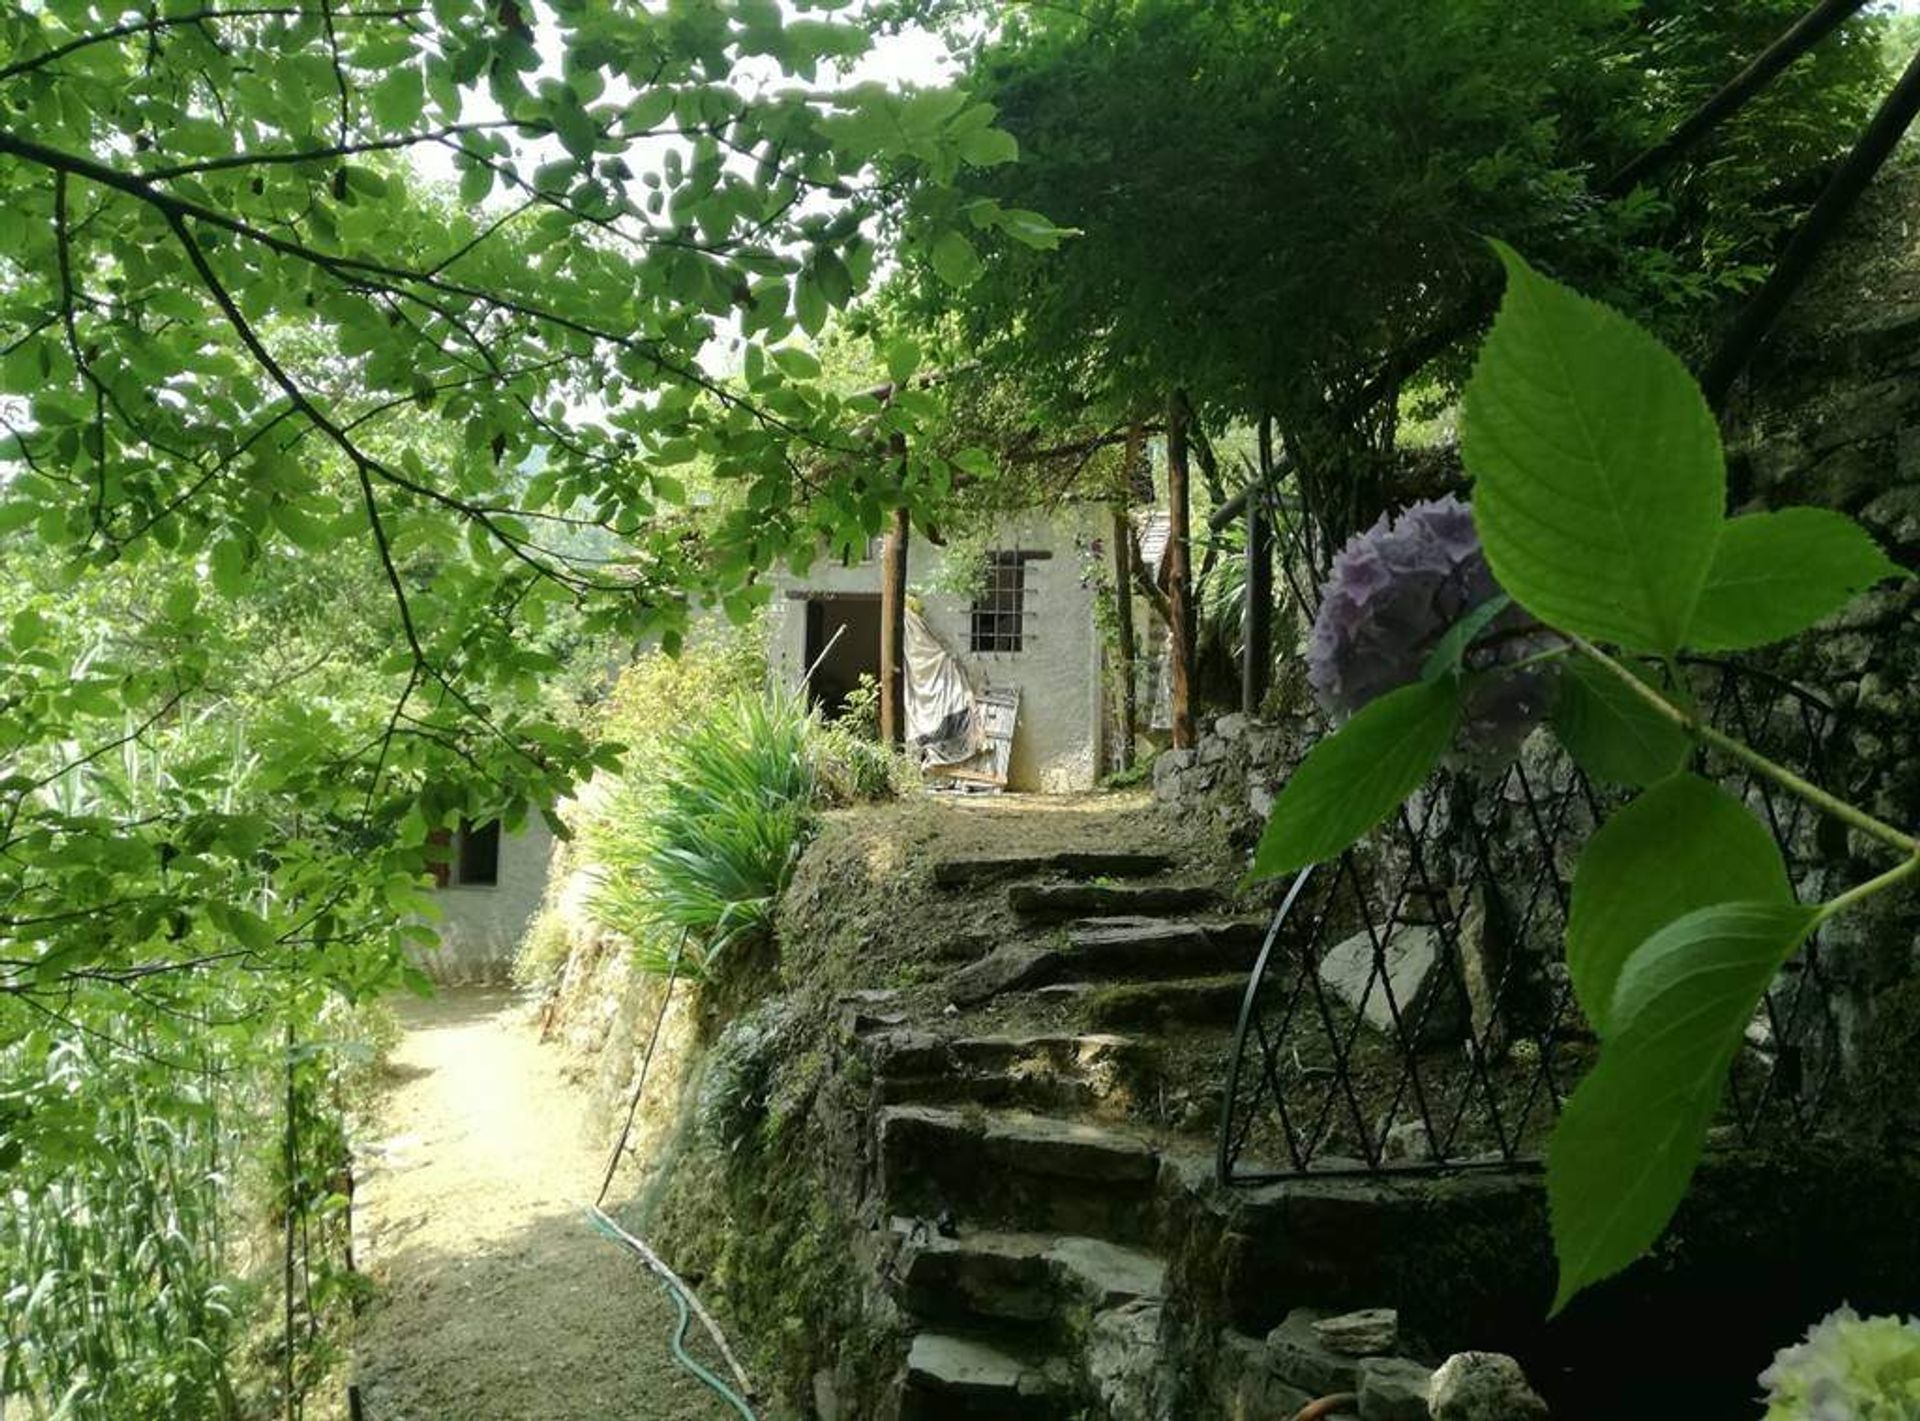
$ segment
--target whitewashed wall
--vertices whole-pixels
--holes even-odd
[[[1049,513],[1033,512],[1005,519],[989,546],[998,549],[1051,552],[1052,557],[1029,564],[1026,584],[1035,615],[1027,619],[1025,644],[1019,653],[974,654],[969,651],[969,597],[925,590],[946,554],[922,537],[910,542],[907,575],[909,590],[923,596],[923,615],[933,631],[964,666],[976,689],[1019,685],[1022,697],[1010,768],[1010,788],[1055,793],[1093,788],[1101,772],[1101,646],[1095,620],[1095,590],[1082,586],[1082,542],[1110,537],[1110,517],[1103,505],[1067,505]],[[791,593],[879,593],[880,571],[878,560],[848,567],[830,561],[811,568],[804,579],[785,577],[778,585],[770,612],[770,656],[775,673],[790,685],[803,674],[806,643],[805,601]]]
[[[501,836],[497,881],[494,885],[450,885],[433,890],[443,916],[434,926],[441,936],[440,948],[422,953],[420,966],[437,981],[445,983],[505,980],[527,927],[543,901],[555,839],[545,821],[535,813],[520,832]]]

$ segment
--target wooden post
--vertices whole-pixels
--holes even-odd
[[[905,744],[904,640],[909,522],[905,508],[895,509],[882,545],[880,604],[880,730],[882,742],[896,746]]]
[[[1271,511],[1268,502],[1272,494],[1273,458],[1271,417],[1260,420],[1258,486],[1250,490],[1246,505],[1247,532],[1242,679],[1242,712],[1257,716],[1267,691],[1272,658],[1273,564]]]
[[[1171,740],[1174,749],[1193,748],[1197,739],[1191,701],[1191,681],[1194,669],[1194,620],[1192,604],[1189,489],[1189,429],[1190,407],[1183,391],[1176,391],[1168,406],[1168,484],[1169,518],[1168,573]]]
[[[1131,524],[1123,501],[1115,504],[1112,510],[1112,530],[1116,605],[1118,673],[1121,685],[1120,712],[1121,729],[1120,768],[1129,771],[1135,763],[1135,733],[1138,722],[1136,652],[1132,588],[1133,577]],[[1131,472],[1134,443],[1130,438],[1128,467]]]

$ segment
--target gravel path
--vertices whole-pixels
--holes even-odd
[[[366,1421],[698,1421],[735,1415],[673,1362],[668,1349],[675,1310],[637,1259],[589,1229],[581,1208],[599,1186],[603,1146],[584,1137],[578,1100],[560,1076],[555,1052],[541,1046],[502,992],[465,989],[401,1008],[406,1034],[393,1059],[396,1079],[383,1105],[380,1141],[365,1169],[356,1204],[360,1247],[380,1290],[361,1322],[356,1361]]]

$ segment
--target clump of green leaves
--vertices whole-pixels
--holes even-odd
[[[1920,844],[1705,723],[1668,669],[1682,652],[1740,652],[1804,632],[1874,583],[1902,573],[1863,530],[1839,513],[1805,507],[1727,518],[1724,462],[1717,427],[1697,386],[1677,357],[1629,319],[1544,277],[1502,246],[1508,291],[1465,394],[1461,424],[1478,534],[1504,593],[1556,633],[1567,664],[1554,729],[1594,777],[1643,789],[1588,842],[1575,871],[1566,952],[1578,1002],[1603,1041],[1598,1063],[1569,1101],[1548,1148],[1548,1189],[1561,1276],[1555,1307],[1632,1262],[1657,1238],[1685,1193],[1745,1029],[1773,978],[1822,922],[1920,871]],[[1281,792],[1255,858],[1255,875],[1286,874],[1339,853],[1374,827],[1429,775],[1454,739],[1466,685],[1475,674],[1462,661],[1465,637],[1413,682],[1376,699],[1315,748]],[[1798,903],[1774,839],[1741,801],[1683,768],[1696,741],[1738,760],[1898,856],[1888,872],[1820,904]]]

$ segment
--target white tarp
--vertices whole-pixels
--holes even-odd
[[[975,756],[982,749],[983,729],[973,690],[958,660],[946,650],[919,614],[910,608],[905,611],[905,729],[908,746],[920,754],[922,766],[956,765]]]

